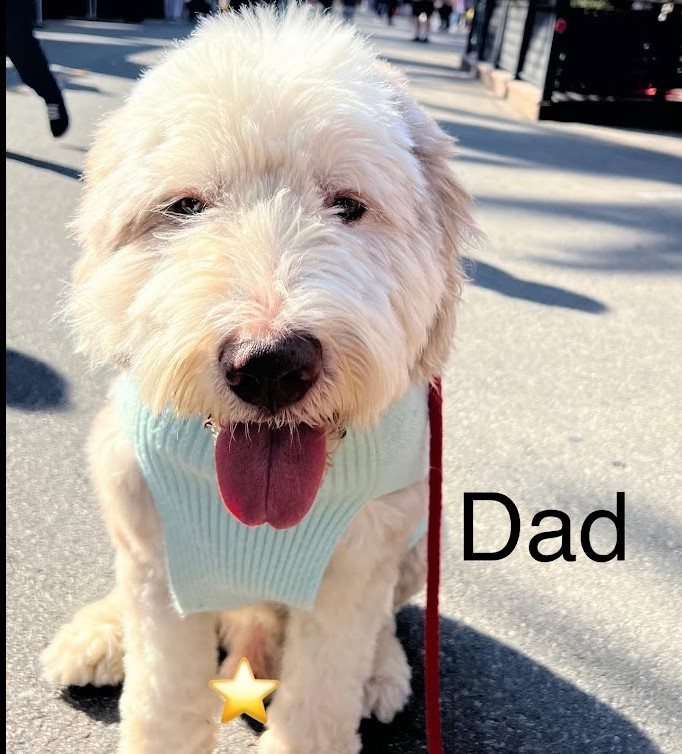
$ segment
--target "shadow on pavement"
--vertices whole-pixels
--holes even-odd
[[[441,697],[444,749],[445,754],[661,754],[659,749],[633,724],[621,715],[529,658],[494,639],[458,622],[441,618]],[[422,641],[424,628],[423,611],[411,605],[400,612],[398,619],[398,632],[413,670],[413,699],[405,710],[387,727],[374,720],[364,722],[361,729],[364,745],[362,754],[415,754],[427,751],[424,730]]]
[[[171,40],[185,38],[194,28],[188,24],[171,25],[163,23],[146,22],[141,24],[128,24],[89,22],[49,22],[42,30],[49,33],[41,36],[41,44],[51,65],[57,65],[69,68],[136,80],[146,66],[131,59],[140,54],[153,50],[161,51]],[[70,86],[68,75],[66,88],[82,88],[87,84],[78,82]],[[51,38],[50,32],[63,33],[62,39]],[[66,39],[67,34],[73,38]]]
[[[108,725],[120,722],[119,703],[121,692],[121,686],[113,687],[109,686],[99,687],[92,686],[78,687],[72,686],[62,691],[61,698],[73,708],[84,713],[90,718],[98,722]]]
[[[6,348],[6,406],[27,411],[39,411],[49,409],[66,409],[69,404],[69,390],[67,381],[47,364],[10,348]]]
[[[670,183],[679,188],[679,177],[682,170],[682,159],[672,154],[619,142],[615,143],[592,134],[568,132],[554,126],[542,124],[527,124],[513,119],[505,120],[483,116],[474,123],[465,111],[453,109],[451,119],[437,118],[442,128],[458,140],[462,147],[474,149],[484,154],[500,155],[524,162],[526,167],[552,168],[564,170],[570,173],[582,173],[591,175],[646,179]],[[440,110],[447,113],[451,108],[435,105]]]
[[[79,180],[81,176],[80,172],[76,169],[54,163],[44,160],[31,157],[6,150],[6,159],[22,163],[50,171],[74,179]]]
[[[549,306],[575,310],[593,314],[600,314],[607,311],[607,307],[595,299],[554,286],[522,279],[514,276],[492,265],[466,257],[464,261],[466,271],[475,286],[491,290],[511,298],[520,299]]]
[[[635,196],[633,203],[554,201],[526,200],[519,197],[483,197],[480,205],[506,211],[515,218],[522,214],[545,215],[556,219],[559,226],[563,219],[570,221],[580,217],[591,225],[600,224],[606,227],[628,229],[637,233],[637,242],[611,248],[588,249],[571,246],[563,249],[572,259],[531,256],[528,261],[538,262],[551,267],[601,272],[613,270],[642,273],[668,273],[679,274],[682,270],[682,214],[680,208],[682,200],[682,184],[677,192],[679,199],[638,202]],[[671,189],[669,196],[674,198],[675,192]]]

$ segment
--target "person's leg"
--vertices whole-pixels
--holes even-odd
[[[34,90],[46,102],[51,131],[56,138],[64,134],[69,126],[68,116],[60,88],[49,68],[48,62],[37,39],[33,36],[33,23],[26,7],[22,4],[6,3],[6,54],[12,62],[22,82]]]
[[[421,2],[413,2],[412,7],[412,13],[414,22],[415,34],[413,41],[420,41],[420,30],[421,32],[420,24]]]
[[[422,24],[421,41],[427,43],[429,42],[429,37],[431,26],[431,16],[434,10],[433,3],[430,3],[430,6],[426,7],[424,13],[424,17],[420,17],[420,19],[423,18]]]

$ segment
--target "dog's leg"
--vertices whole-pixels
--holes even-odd
[[[427,537],[425,534],[414,546],[406,552],[400,564],[399,575],[394,594],[394,609],[397,613],[410,599],[424,590],[426,584],[427,562]]]
[[[79,610],[68,624],[62,627],[41,656],[44,675],[49,682],[59,686],[84,686],[90,684],[97,686],[119,685],[123,678],[122,608],[119,590],[115,588],[105,597]]]
[[[167,583],[160,520],[129,441],[123,434],[114,411],[107,407],[98,417],[91,445],[91,460],[95,484],[99,493],[105,519],[116,548],[116,569],[123,619],[125,681],[121,703],[121,739],[119,751],[126,754],[200,754],[212,751],[220,699],[208,688],[208,681],[215,676],[217,663],[216,615],[198,614],[182,618],[173,609]]]
[[[105,597],[79,610],[70,622],[62,627],[41,655],[44,676],[48,682],[58,686],[115,686],[122,683],[124,661],[122,604],[119,589],[115,588]],[[238,610],[220,613],[218,621],[218,641],[228,654],[221,666],[218,677],[227,678],[232,677],[241,658],[247,656],[256,678],[277,678],[286,619],[286,609],[281,606],[263,604]]]
[[[392,574],[387,564],[373,563],[373,579],[364,578],[361,583],[355,573],[353,588],[344,592],[339,583],[332,589],[322,588],[315,610],[311,613],[291,610],[284,649],[280,687],[268,712],[269,729],[260,739],[260,754],[358,754],[361,746],[357,730],[363,710],[363,686],[372,667],[377,633],[391,607]],[[336,565],[349,565],[337,560]]]
[[[407,705],[411,692],[411,670],[402,646],[396,635],[395,619],[391,617],[382,627],[377,638],[372,674],[364,685],[364,717],[374,714],[381,723],[388,723]]]
[[[228,654],[221,666],[219,676],[223,678],[229,678],[233,676],[242,657],[248,659],[255,677],[263,679],[274,679],[279,677],[281,653],[287,614],[287,610],[282,606],[269,603],[263,603],[252,606],[226,612],[220,614],[219,636],[220,644]]]
[[[364,715],[368,716],[373,713],[381,722],[388,723],[403,709],[409,699],[411,691],[410,683],[411,671],[404,651],[396,635],[396,624],[393,614],[382,628],[377,639],[377,643],[372,674],[365,684],[365,700]],[[426,576],[426,535],[417,544],[406,552],[400,564],[399,574],[394,593],[394,608],[396,612],[412,597],[424,588]]]
[[[269,710],[269,730],[261,737],[260,754],[359,754],[361,743],[357,732],[364,705],[364,686],[372,673],[379,633],[392,617],[394,590],[398,577],[399,562],[409,533],[423,512],[423,489],[417,485],[403,492],[373,501],[357,516],[327,569],[314,609],[309,612],[291,609],[285,640],[280,687]],[[407,663],[402,653],[403,671]]]
[[[180,618],[172,608],[162,560],[152,565],[127,553],[118,553],[117,575],[119,583],[124,590],[123,610],[126,651],[124,664],[126,676],[121,703],[121,754],[207,754],[213,750],[217,715],[221,700],[208,688],[208,681],[216,675],[217,651],[214,615],[198,614]]]

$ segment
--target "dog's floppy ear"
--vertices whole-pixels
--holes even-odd
[[[117,112],[107,118],[98,128],[94,141],[85,158],[84,177],[89,187],[96,186],[113,171],[121,159],[119,143],[121,126]]]
[[[456,310],[464,277],[461,265],[462,248],[478,239],[479,233],[471,214],[472,200],[468,193],[460,186],[447,163],[454,153],[454,142],[414,100],[407,92],[405,81],[393,66],[382,64],[395,93],[396,98],[412,138],[414,152],[420,161],[429,186],[431,208],[436,217],[440,232],[441,240],[439,251],[446,287],[430,329],[428,340],[416,364],[415,377],[430,379],[441,374],[452,344]]]
[[[430,329],[428,340],[418,362],[420,376],[430,379],[441,374],[450,351],[454,334],[456,310],[465,276],[461,266],[461,255],[464,247],[477,237],[478,232],[471,214],[472,200],[468,193],[459,185],[448,163],[454,152],[454,143],[425,112],[413,105],[415,150],[424,167],[432,198],[432,206],[442,233],[440,251],[442,268],[445,279],[445,290]]]
[[[99,191],[104,182],[110,181],[122,156],[120,152],[120,134],[116,132],[118,119],[115,115],[109,117],[100,127],[95,135],[95,139],[85,159],[83,174],[83,191],[78,212],[72,224],[81,246],[82,252],[75,266],[73,274],[75,285],[83,284],[103,257],[113,251],[118,242],[119,234],[113,229],[117,226],[116,211],[111,205],[111,191]]]
[[[130,121],[125,107],[109,116],[98,129],[93,144],[86,157],[83,175],[84,186],[79,209],[72,226],[78,237],[84,252],[76,265],[74,273],[77,284],[87,278],[92,268],[105,256],[110,254],[123,245],[135,225],[144,220],[143,213],[145,198],[142,193],[143,181],[130,180],[132,171],[143,170],[143,166],[131,166],[129,153],[133,152],[134,140],[140,138],[130,126]],[[145,125],[143,132],[149,132],[149,126]]]

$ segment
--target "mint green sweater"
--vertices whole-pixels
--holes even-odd
[[[126,376],[117,387],[116,402],[126,434],[134,444],[137,458],[156,504],[162,521],[170,586],[176,608],[181,613],[232,609],[261,601],[275,601],[303,609],[313,608],[323,574],[339,541],[354,517],[370,500],[404,488],[426,477],[428,470],[428,415],[426,386],[410,388],[404,398],[388,407],[374,427],[366,430],[349,429],[334,456],[312,507],[300,523],[290,529],[276,530],[267,524],[251,528],[237,521],[223,505],[216,481],[213,437],[200,418],[180,419],[169,410],[155,416],[140,403],[135,384]],[[425,533],[426,519],[411,538],[413,544]]]

